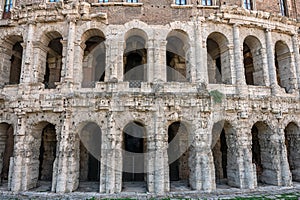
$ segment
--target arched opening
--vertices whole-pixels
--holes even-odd
[[[47,46],[46,63],[44,75],[44,79],[43,83],[44,83],[46,89],[52,89],[56,88],[56,82],[60,82],[61,80],[62,59],[62,53],[63,47],[61,42],[62,38],[62,36],[57,32],[51,32],[45,35],[49,38],[49,42]]]
[[[21,73],[22,61],[23,49],[22,45],[23,41],[22,37],[18,36],[10,36],[6,38],[5,47],[6,48],[3,52],[2,54],[3,62],[2,64],[3,66],[1,75],[0,75],[3,82],[0,84],[5,85],[7,84],[12,85],[18,84],[20,83]]]
[[[256,173],[258,184],[267,184],[276,185],[276,179],[277,175],[275,167],[277,166],[273,165],[274,161],[274,155],[272,154],[276,154],[276,150],[275,152],[271,141],[272,131],[268,125],[266,123],[262,122],[258,122],[253,125],[251,130],[252,138],[252,162],[254,165],[254,171],[256,167]]]
[[[41,181],[52,181],[53,169],[53,164],[56,157],[56,149],[57,141],[56,134],[55,125],[49,123],[43,128],[41,137],[41,141],[39,159],[39,175],[38,179]]]
[[[292,56],[290,51],[289,48],[286,43],[282,41],[278,41],[275,45],[275,63],[277,79],[277,82],[280,87],[284,88],[287,93],[292,93],[295,88],[295,79],[294,74],[292,70]]]
[[[13,155],[14,145],[14,130],[12,125],[5,123],[0,123],[0,159],[1,185],[3,181],[6,182],[8,181],[9,175],[10,159]]]
[[[289,164],[289,167],[292,174],[292,178],[294,182],[295,181],[300,182],[300,139],[299,141],[300,134],[300,130],[298,125],[294,123],[289,123],[285,129],[284,131],[285,133],[285,144],[287,148],[287,156]]]
[[[236,131],[233,127],[229,122],[220,121],[215,123],[212,130],[212,149],[214,161],[215,173],[215,178],[217,186],[222,188],[230,186],[235,187],[240,187],[238,174],[236,173],[237,169],[237,155],[236,153],[238,149],[236,137]]]
[[[95,123],[89,121],[82,129],[79,135],[80,139],[80,164],[79,162],[80,167],[79,180],[80,181],[78,190],[86,192],[95,192],[99,191],[100,178],[101,162],[101,156],[102,136],[102,132],[99,126]]]
[[[51,191],[51,186],[52,186],[54,162],[57,157],[58,152],[57,151],[57,136],[56,131],[57,127],[53,124],[46,121],[44,121],[32,125],[30,129],[30,134],[28,134],[26,140],[26,145],[31,148],[27,148],[29,157],[27,157],[28,161],[27,161],[25,166],[25,170],[31,170],[31,173],[28,174],[27,181],[27,185],[28,189],[35,188],[36,191]]]
[[[187,53],[189,46],[189,40],[187,35],[185,32],[178,30],[172,30],[174,31],[170,32],[167,38],[166,56],[167,70],[167,81],[170,82],[184,82],[189,80],[189,76],[187,64],[188,62]]]
[[[209,83],[212,84],[230,84],[232,83],[231,78],[230,55],[229,53],[228,42],[227,38],[222,34],[217,32],[214,32],[209,35],[206,42],[207,48],[207,63],[208,73]]]
[[[129,81],[129,87],[134,88],[140,88],[141,86],[141,82],[143,82],[147,81],[147,61],[146,34],[142,31],[137,29],[133,29],[126,34],[126,45],[123,56],[124,68],[123,73],[124,71],[124,81]]]
[[[181,184],[187,188],[189,187],[189,177],[190,171],[189,164],[188,159],[189,161],[189,134],[187,129],[185,125],[182,123],[178,121],[171,124],[168,128],[168,153],[169,173],[169,177],[171,189],[172,190],[176,189],[177,185]]]
[[[85,45],[83,57],[83,74],[82,87],[94,87],[96,82],[103,82],[105,81],[106,59],[106,54],[105,37],[103,33],[99,30],[94,29],[88,31],[83,35],[82,39],[86,39],[82,41],[85,41]]]
[[[146,187],[147,175],[145,170],[146,168],[145,159],[146,159],[144,155],[147,151],[146,140],[146,133],[144,125],[140,123],[135,121],[127,124],[123,130],[123,147],[122,145],[123,153],[123,172],[122,176],[123,186],[123,191],[135,191],[135,189],[142,190],[146,191]]]
[[[245,38],[243,45],[244,69],[245,67],[245,77],[247,85],[258,85],[262,86],[265,85],[264,74],[263,66],[264,66],[261,50],[262,47],[260,42],[256,37],[252,36],[249,36]]]

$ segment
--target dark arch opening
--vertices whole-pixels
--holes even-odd
[[[292,62],[291,53],[287,44],[282,41],[278,41],[275,45],[275,54],[274,56],[275,60],[276,74],[277,78],[277,82],[279,86],[285,89],[286,93],[292,93],[295,88],[295,79],[293,71],[291,67],[292,67]]]
[[[207,50],[207,66],[209,81],[209,83],[214,84],[230,84],[232,83],[231,78],[230,55],[229,54],[228,41],[226,37],[222,34],[218,32],[214,32],[209,35],[206,42]]]
[[[275,148],[270,141],[272,140],[271,137],[273,133],[270,127],[264,122],[258,122],[253,125],[251,130],[252,140],[252,162],[254,165],[254,169],[256,172],[257,180],[258,184],[264,184],[277,185],[277,179],[276,166],[274,163],[274,159],[276,152],[274,149]]]
[[[214,159],[215,171],[216,183],[218,184],[227,183],[227,151],[228,147],[226,142],[225,131],[223,128],[220,135],[220,137],[215,145],[212,150]]]
[[[188,163],[189,157],[189,138],[188,131],[186,127],[183,123],[178,121],[171,124],[168,128],[168,153],[169,175],[169,179],[171,183],[171,189],[172,191],[174,186],[175,188],[177,184],[172,184],[173,183],[180,182],[184,183],[187,188],[189,187],[189,177],[190,173],[189,162]]]
[[[7,181],[9,177],[10,159],[13,155],[14,145],[14,130],[12,125],[5,123],[1,123],[0,126],[0,154],[2,158],[1,160],[0,158],[0,163],[1,169],[0,167],[1,177],[1,184],[4,180],[5,183]]]
[[[89,122],[82,128],[79,134],[80,140],[80,160],[79,164],[80,168],[79,175],[79,186],[78,190],[86,192],[95,192],[99,191],[101,167],[102,137],[102,133],[101,129],[97,124],[93,122]]]
[[[20,42],[16,42],[13,46],[12,50],[11,63],[10,75],[9,80],[9,84],[19,84],[20,82],[21,71],[22,61],[23,48]]]
[[[167,81],[170,82],[183,82],[188,81],[188,76],[187,78],[188,73],[187,66],[187,60],[186,56],[187,54],[185,49],[188,44],[187,43],[188,39],[186,34],[176,30],[171,32],[167,38],[167,45],[166,49],[167,49],[166,55],[167,71]]]
[[[243,50],[244,64],[245,74],[246,84],[249,85],[259,85],[261,86],[265,85],[264,74],[264,63],[261,50],[262,48],[261,42],[254,36],[247,36],[244,41],[243,46]]]
[[[146,158],[144,154],[147,152],[147,148],[146,133],[144,125],[139,122],[135,121],[126,125],[123,131],[123,142],[122,146],[123,154],[123,164],[122,183],[122,187],[123,191],[140,192],[147,192],[146,186],[147,178],[147,174],[145,170],[147,166],[146,165]]]
[[[141,82],[143,82],[147,81],[147,55],[146,40],[142,37],[138,35],[132,35],[126,39],[126,48],[124,51],[123,59],[124,69],[123,68],[124,76],[124,81],[129,81],[129,87],[136,88],[140,88],[141,86]]]
[[[299,141],[300,134],[300,130],[298,126],[294,123],[289,123],[286,127],[284,131],[285,133],[285,143],[287,150],[287,155],[289,166],[292,176],[292,180],[295,181],[300,182],[300,139]]]
[[[42,131],[41,141],[39,159],[39,174],[38,179],[41,181],[52,181],[53,169],[53,164],[56,157],[56,148],[57,142],[55,125],[51,124],[49,124],[45,126],[45,127]]]
[[[123,131],[123,148],[124,152],[123,159],[123,182],[136,182],[145,181],[144,164],[144,157],[143,153],[147,152],[146,151],[146,146],[145,131],[144,127],[141,123],[137,122],[133,122],[126,125],[126,126]]]
[[[56,88],[56,82],[60,82],[61,80],[62,59],[62,53],[63,47],[61,43],[62,38],[61,36],[57,36],[51,40],[50,41],[48,45],[49,50],[47,52],[46,61],[46,65],[43,84],[44,83],[46,89],[52,89]]]
[[[208,67],[209,73],[209,83],[214,83],[218,84],[222,83],[222,76],[221,57],[219,45],[213,40],[211,39],[207,39],[207,43],[208,59],[208,63],[209,69]]]
[[[249,85],[254,85],[254,79],[253,72],[254,74],[253,58],[252,54],[248,45],[244,43],[243,46],[244,65],[245,71],[246,84]]]
[[[84,51],[83,62],[83,74],[82,87],[94,87],[96,82],[103,82],[105,81],[106,61],[106,49],[105,42],[104,44],[105,38],[102,36],[91,36],[85,43],[86,46]]]

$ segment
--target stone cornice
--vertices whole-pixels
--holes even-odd
[[[80,3],[76,2],[65,3],[61,2],[49,3],[50,2],[44,3],[39,3],[26,5],[22,5],[18,7],[16,7],[12,10],[12,14],[11,23],[16,22],[19,24],[24,24],[29,22],[27,21],[44,22],[58,22],[63,21],[66,19],[69,21],[85,20],[89,19],[104,20],[108,17],[106,13],[90,13],[90,9],[91,5],[85,2]]]

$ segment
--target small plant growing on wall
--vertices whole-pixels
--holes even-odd
[[[224,98],[224,94],[217,90],[213,90],[209,92],[210,96],[214,97],[213,98],[214,103],[218,104],[222,103],[222,99]]]

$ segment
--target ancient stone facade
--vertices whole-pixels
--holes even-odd
[[[1,179],[7,180],[9,191],[26,191],[36,187],[45,180],[52,183],[51,192],[75,192],[82,182],[93,181],[99,182],[99,193],[120,193],[125,182],[146,182],[148,192],[162,194],[168,192],[175,181],[187,181],[189,190],[212,191],[217,189],[218,184],[224,183],[231,187],[255,189],[263,184],[282,186],[292,186],[294,181],[300,181],[300,108],[299,91],[300,83],[299,26],[299,1],[255,0],[247,10],[243,1],[204,1],[188,0],[185,5],[176,5],[177,1],[169,0],[111,1],[104,3],[93,1],[16,1],[9,13],[3,0],[0,5],[3,18],[0,22],[0,161]],[[212,5],[202,5],[203,2],[212,2]]]

